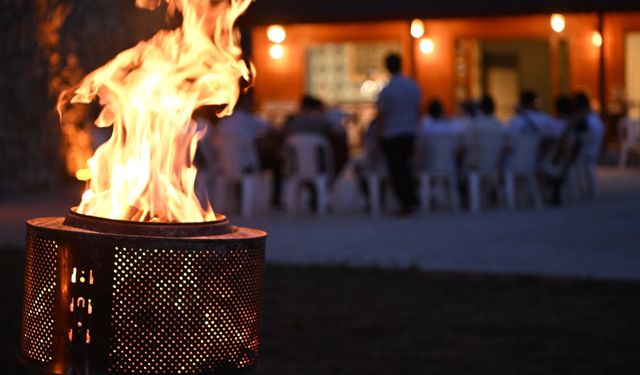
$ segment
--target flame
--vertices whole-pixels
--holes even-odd
[[[182,12],[182,26],[176,30],[161,30],[151,39],[122,52],[107,64],[86,76],[75,90],[62,93],[58,104],[60,116],[68,103],[88,103],[98,97],[103,109],[96,121],[98,127],[113,126],[112,137],[97,150],[87,163],[92,178],[77,210],[83,214],[121,220],[175,222],[200,222],[214,220],[215,216],[210,204],[202,206],[195,194],[194,184],[197,171],[193,163],[198,140],[205,134],[192,119],[193,110],[203,106],[215,106],[218,117],[231,114],[239,95],[241,78],[248,82],[253,74],[252,67],[244,62],[233,31],[235,20],[250,6],[251,0],[135,0],[138,7],[153,10],[166,1],[170,15],[177,11]]]
[[[65,162],[66,168],[69,173],[75,174],[77,179],[84,181],[89,180],[90,176],[90,172],[87,168],[87,160],[92,156],[91,141],[91,137],[89,132],[79,127],[76,122],[66,120],[61,126],[61,129],[64,142],[65,156]],[[72,116],[66,116],[67,118]]]

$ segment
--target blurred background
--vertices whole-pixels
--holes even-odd
[[[320,1],[256,0],[238,23],[244,56],[256,66],[257,74],[246,110],[274,136],[262,139],[255,152],[265,170],[251,192],[254,208],[244,212],[242,182],[237,182],[224,199],[212,200],[236,223],[269,231],[263,326],[263,369],[265,374],[443,373],[460,374],[497,372],[527,374],[605,373],[636,374],[640,369],[640,297],[640,156],[640,0],[407,1],[359,0]],[[122,51],[164,29],[175,28],[180,19],[135,8],[134,0],[2,0],[0,7],[0,96],[0,268],[7,279],[0,314],[11,330],[1,343],[0,367],[12,373],[28,373],[17,362],[25,220],[35,216],[62,215],[79,202],[87,175],[87,160],[109,135],[92,124],[100,109],[98,104],[72,107],[61,124],[55,109],[58,95]],[[375,214],[368,194],[362,194],[367,132],[376,115],[378,95],[391,79],[383,60],[391,51],[403,58],[402,73],[416,81],[422,92],[420,109],[437,98],[447,118],[463,117],[465,104],[489,93],[495,102],[495,116],[503,125],[517,114],[522,90],[536,91],[538,110],[555,116],[555,99],[564,94],[587,93],[591,110],[602,120],[604,132],[598,158],[590,163],[597,185],[557,206],[545,200],[540,206],[518,195],[518,210],[508,210],[490,193],[480,214],[469,214],[471,203],[462,197],[463,212],[450,212],[444,189],[434,191],[435,209],[408,218],[390,215],[393,197]],[[334,114],[342,136],[329,214],[318,218],[317,191],[304,193],[295,219],[274,192],[287,155],[280,155],[286,126],[299,111],[305,95],[321,102],[327,116]],[[269,159],[260,154],[276,148],[278,157]],[[203,187],[215,198],[222,196],[211,186]],[[257,170],[241,170],[242,177]]]
[[[243,48],[258,70],[254,93],[254,109],[261,117],[277,127],[282,126],[287,116],[296,111],[301,96],[306,93],[321,99],[330,107],[341,108],[348,116],[345,121],[350,148],[362,148],[362,136],[375,113],[375,99],[388,78],[382,58],[392,50],[403,57],[405,73],[416,79],[424,93],[423,103],[437,97],[443,101],[446,112],[453,115],[458,111],[457,104],[489,92],[496,100],[497,116],[506,121],[516,110],[518,93],[525,88],[535,90],[540,97],[542,109],[551,113],[554,99],[560,94],[585,91],[607,125],[604,149],[604,160],[614,164],[619,148],[618,120],[624,116],[640,117],[640,75],[637,68],[640,58],[640,14],[638,1],[523,1],[516,3],[496,0],[479,3],[465,0],[446,3],[405,2],[400,6],[391,6],[385,1],[362,2],[352,1],[307,3],[274,1],[256,1],[240,21]],[[3,88],[0,141],[2,185],[0,191],[6,193],[35,189],[53,184],[85,167],[91,152],[91,121],[96,115],[97,107],[79,109],[60,127],[54,109],[56,99],[62,89],[77,83],[85,74],[106,62],[119,52],[152,35],[160,28],[171,28],[177,21],[167,19],[162,11],[152,12],[136,9],[133,1],[32,1],[3,1],[1,20],[4,31],[0,37],[4,59],[0,80]],[[267,27],[280,24],[285,39],[276,43],[269,40]]]

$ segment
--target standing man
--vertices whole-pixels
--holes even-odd
[[[418,206],[418,199],[416,194],[414,180],[412,174],[411,163],[413,156],[415,138],[419,122],[421,95],[420,88],[414,80],[401,74],[401,57],[397,54],[389,54],[385,60],[386,67],[392,76],[389,83],[380,94],[377,103],[380,121],[378,129],[378,134],[381,139],[384,153],[388,165],[392,186],[397,199],[401,206],[399,214],[406,215],[413,213]]]

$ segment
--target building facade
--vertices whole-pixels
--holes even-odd
[[[294,110],[299,99],[305,93],[312,93],[330,104],[367,112],[375,99],[375,92],[385,81],[382,59],[386,53],[394,51],[403,55],[405,73],[414,77],[422,87],[425,101],[436,97],[442,99],[449,113],[455,113],[457,105],[461,100],[476,98],[487,91],[497,99],[499,115],[507,117],[513,112],[519,90],[526,88],[539,92],[544,109],[551,111],[554,98],[563,93],[585,91],[591,96],[594,107],[608,117],[640,113],[640,2],[611,2],[606,9],[596,2],[564,1],[567,12],[561,13],[562,27],[557,19],[552,20],[553,2],[541,0],[537,5],[527,0],[522,7],[501,12],[498,8],[480,9],[475,16],[469,11],[459,11],[463,16],[455,16],[455,11],[433,11],[434,17],[419,17],[430,8],[390,10],[387,15],[363,11],[361,17],[349,12],[350,1],[346,1],[347,10],[339,15],[327,15],[327,21],[314,12],[296,15],[295,9],[284,12],[282,23],[270,12],[261,20],[251,13],[251,57],[258,70],[255,93],[258,106],[266,116],[277,122],[283,112]],[[286,32],[286,39],[278,44],[269,40],[267,30],[271,23],[281,24]],[[424,35],[412,36],[412,18],[407,17],[412,10],[424,28]],[[279,45],[277,54],[270,53],[274,43]]]

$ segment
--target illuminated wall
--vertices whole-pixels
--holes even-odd
[[[457,67],[456,45],[460,40],[473,39],[484,41],[535,40],[547,41],[549,48],[549,84],[552,98],[564,91],[585,90],[594,99],[594,105],[599,106],[600,59],[600,49],[592,43],[592,33],[598,29],[598,17],[594,13],[583,14],[565,14],[566,28],[559,34],[550,28],[550,15],[470,18],[460,18],[425,20],[425,36],[433,42],[433,53],[421,54],[419,40],[412,39],[409,33],[409,21],[358,23],[286,25],[288,36],[284,43],[285,55],[279,60],[270,59],[268,53],[269,44],[264,27],[255,27],[252,32],[253,56],[258,72],[256,95],[259,105],[270,102],[290,102],[292,107],[305,90],[305,51],[308,46],[321,43],[333,43],[355,41],[387,40],[401,43],[403,56],[408,63],[404,68],[406,73],[414,76],[425,92],[424,102],[436,96],[442,98],[449,112],[455,109],[456,97],[460,97],[460,79],[467,79],[472,81],[478,77],[460,77]],[[640,12],[606,13],[604,21],[605,89],[606,100],[614,102],[625,93],[625,33],[635,30],[640,31]]]

